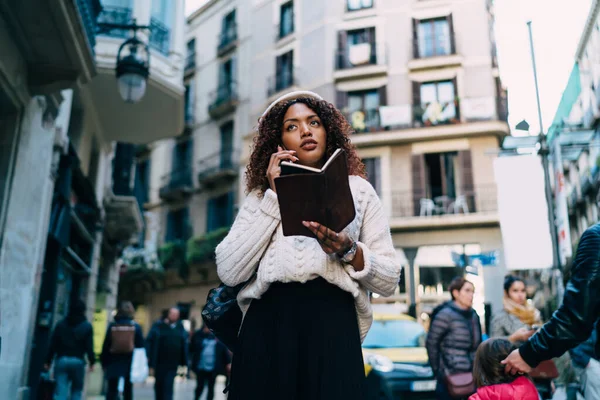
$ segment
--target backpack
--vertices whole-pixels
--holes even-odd
[[[134,324],[112,324],[110,331],[111,339],[110,354],[132,354],[134,350],[135,344],[135,334],[136,328]]]

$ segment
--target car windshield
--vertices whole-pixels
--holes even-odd
[[[418,347],[424,346],[425,336],[425,332],[423,327],[415,321],[405,320],[375,320],[363,344],[363,348],[369,348],[373,349],[380,348],[395,348]]]

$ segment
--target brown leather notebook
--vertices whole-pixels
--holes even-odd
[[[301,223],[305,221],[315,221],[320,223],[336,232],[340,232],[354,220],[356,213],[349,182],[346,154],[342,149],[337,149],[321,169],[313,168],[285,161],[281,163],[281,176],[275,179],[275,183],[282,221],[284,237],[297,235],[315,238],[312,232]]]

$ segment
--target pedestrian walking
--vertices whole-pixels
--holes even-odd
[[[171,308],[168,312],[167,319],[156,322],[151,329],[146,340],[148,361],[151,375],[155,376],[155,396],[156,400],[173,400],[174,386],[174,381],[177,374],[177,370],[179,366],[188,366],[188,334],[179,320],[180,316],[180,311],[176,308]]]
[[[365,379],[361,343],[372,324],[372,311],[368,291],[387,296],[393,294],[398,285],[401,267],[397,260],[386,215],[376,192],[365,178],[365,168],[349,139],[352,130],[341,112],[314,92],[298,91],[283,96],[272,103],[260,119],[256,138],[247,171],[247,196],[229,233],[215,251],[219,277],[226,285],[235,286],[250,280],[237,297],[244,316],[237,345],[234,350],[229,400],[250,399],[365,399]],[[281,171],[280,162],[287,161],[319,168],[339,147],[346,152],[350,185],[356,212],[355,220],[339,233],[312,221],[305,221],[304,225],[319,239],[284,236],[275,182]],[[306,187],[297,187],[298,191],[311,190]]]
[[[119,393],[119,382],[122,378],[124,382],[123,391],[123,400],[131,400],[133,397],[133,390],[131,380],[131,369],[133,358],[134,348],[144,348],[144,340],[141,327],[132,319],[135,311],[133,304],[128,301],[122,301],[113,322],[109,324],[103,345],[101,357],[101,361],[104,372],[104,376],[108,384],[106,396],[106,400],[117,400]]]
[[[539,400],[539,395],[533,382],[526,376],[521,375],[517,376],[506,373],[501,361],[507,357],[516,346],[507,339],[499,338],[494,339],[490,339],[482,343],[477,350],[474,362],[473,374],[477,388],[477,393],[471,396],[468,400]]]
[[[94,370],[95,358],[93,350],[93,327],[85,316],[86,306],[82,300],[76,299],[71,303],[67,317],[59,322],[52,333],[50,346],[44,369],[49,370],[53,360],[55,360],[54,371],[54,378],[56,382],[55,400],[81,400],[85,377],[86,355],[90,371]]]
[[[595,328],[597,333],[600,325],[596,324],[600,316],[600,253],[600,224],[596,224],[585,231],[581,236],[572,268],[572,276],[566,287],[562,304],[547,323],[526,342],[513,352],[502,362],[506,364],[506,370],[514,374],[521,372],[528,373],[542,362],[561,355],[570,349],[588,339]],[[600,344],[596,341],[595,354],[599,356]]]
[[[473,309],[474,285],[461,276],[453,279],[448,289],[451,294],[452,301],[446,303],[432,315],[430,327],[426,342],[426,347],[431,367],[438,382],[436,391],[437,399],[442,400],[456,398],[453,394],[456,379],[464,382],[464,378],[472,381],[471,373],[476,350],[482,341],[482,334],[479,316]],[[472,392],[464,395],[464,399],[474,392],[475,387],[472,383]]]
[[[196,376],[197,382],[195,393],[195,399],[199,400],[203,393],[205,384],[207,384],[208,388],[207,400],[213,400],[216,380],[217,376],[222,375],[228,375],[231,367],[231,360],[229,352],[226,346],[215,337],[205,324],[203,327],[197,330],[192,337],[191,342],[190,351],[192,362],[192,369]]]

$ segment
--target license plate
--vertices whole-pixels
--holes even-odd
[[[437,382],[434,380],[427,380],[425,381],[416,381],[412,382],[411,387],[412,391],[419,392],[431,391],[435,391],[436,390]]]

